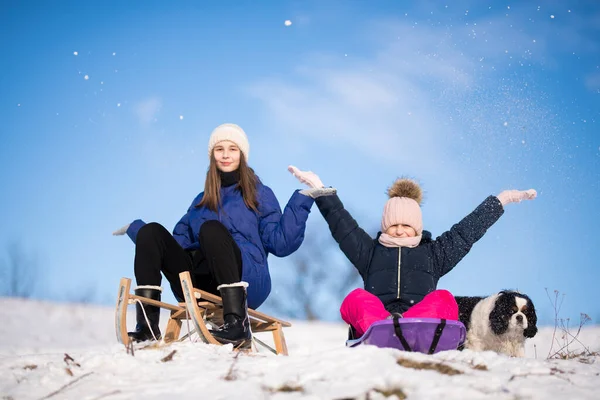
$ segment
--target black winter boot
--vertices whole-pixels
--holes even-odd
[[[136,328],[135,332],[128,332],[129,337],[136,342],[140,342],[150,340],[160,340],[161,338],[159,327],[160,308],[157,306],[153,306],[146,304],[142,304],[136,301]],[[142,297],[148,298],[153,300],[160,301],[162,288],[158,286],[139,286],[134,290],[135,295]],[[146,320],[146,316],[150,324],[149,328]]]
[[[210,332],[216,340],[224,344],[231,343],[236,347],[247,348],[251,347],[251,334],[247,306],[246,282],[238,282],[233,284],[221,285],[217,288],[220,291],[223,303],[223,309],[224,325],[218,329]]]

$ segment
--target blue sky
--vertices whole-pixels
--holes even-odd
[[[375,236],[385,200],[385,190],[397,176],[406,175],[419,179],[425,191],[424,226],[437,236],[475,208],[487,196],[508,189],[537,189],[536,201],[508,205],[503,217],[439,285],[457,294],[482,295],[506,288],[516,288],[532,296],[542,320],[550,321],[554,315],[545,291],[565,293],[561,315],[578,322],[580,311],[600,320],[600,307],[595,295],[600,277],[600,242],[598,238],[600,182],[600,6],[589,2],[518,2],[278,1],[168,2],[150,1],[30,2],[0,5],[1,54],[0,145],[0,257],[13,240],[39,262],[39,281],[33,290],[36,297],[67,299],[86,293],[104,304],[113,303],[118,278],[133,275],[133,245],[127,238],[110,236],[112,231],[137,218],[159,222],[171,229],[203,187],[208,162],[206,148],[211,129],[224,122],[234,122],[245,128],[251,143],[250,164],[275,193],[283,206],[298,184],[286,170],[288,163],[317,172],[325,184],[337,187],[340,196],[364,229]],[[270,257],[275,287],[284,279],[290,260]],[[310,217],[307,235],[320,236],[327,228],[315,206]],[[323,304],[335,312],[339,304]]]

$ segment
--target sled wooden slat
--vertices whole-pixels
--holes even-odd
[[[277,323],[271,323],[259,321],[251,321],[252,331],[255,332],[263,332],[276,330],[278,328]]]
[[[171,317],[167,324],[166,331],[163,337],[164,342],[167,343],[173,342],[178,340],[180,333],[182,324],[182,320]],[[183,314],[185,317],[185,312]]]
[[[283,354],[287,355],[288,353],[287,345],[283,334],[283,330],[281,324],[277,323],[277,327],[278,328],[273,331],[273,336],[277,353],[279,354]]]
[[[183,308],[176,311],[171,311],[170,319],[176,319],[180,320],[183,319],[187,319],[186,314],[187,316],[185,308]]]
[[[129,341],[126,322],[126,314],[128,303],[128,299],[131,282],[131,280],[123,277],[120,281],[117,299],[116,309],[115,316],[115,325],[117,338],[119,342],[125,345],[128,345]]]
[[[213,303],[209,302],[197,302],[198,306],[205,309],[210,312],[211,311],[217,310],[221,308],[217,305]]]
[[[129,298],[133,300],[140,300],[142,303],[155,306],[169,310],[174,311],[180,311],[181,307],[155,300],[140,296],[134,295],[129,295]]]

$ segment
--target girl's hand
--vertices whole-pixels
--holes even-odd
[[[515,190],[506,190],[497,195],[498,200],[499,199],[503,206],[509,203],[516,202],[520,202],[524,200],[531,200],[537,197],[537,193],[534,189],[530,189],[525,191]]]
[[[324,186],[318,175],[317,175],[311,171],[300,171],[297,167],[290,165],[287,170],[294,175],[300,182],[305,184],[311,188],[323,188]]]
[[[130,224],[128,224],[113,232],[112,235],[118,236],[119,235],[124,235],[127,231],[128,227],[129,229]]]

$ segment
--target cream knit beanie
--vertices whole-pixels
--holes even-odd
[[[238,125],[230,123],[225,123],[215,128],[211,134],[208,145],[208,154],[210,159],[214,148],[217,143],[223,141],[228,140],[236,144],[245,157],[246,161],[248,161],[250,148],[247,137],[243,129]]]

